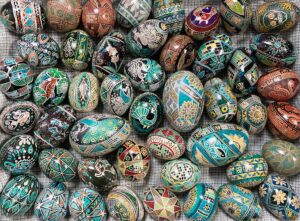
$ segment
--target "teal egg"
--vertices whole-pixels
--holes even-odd
[[[227,215],[229,215],[233,219],[237,221],[249,221],[258,220],[262,215],[263,210],[259,203],[258,197],[249,190],[245,188],[234,185],[229,184],[224,184],[219,188],[217,192],[219,200],[219,205]]]
[[[145,93],[143,93],[136,97],[133,102],[130,109],[129,114],[129,121],[132,127],[137,133],[142,134],[148,134],[159,126],[163,119],[163,105],[160,99],[156,94],[149,92]]]
[[[40,185],[37,178],[33,175],[29,174],[23,174],[25,175],[20,175],[12,178],[7,184],[3,190],[0,197],[0,208],[2,212],[5,216],[17,216],[24,215],[28,211],[29,211],[34,204],[38,196]]]
[[[161,66],[160,67],[159,63],[154,60],[147,58],[138,58],[129,62],[124,68],[124,73],[128,78],[132,84],[134,88],[138,89],[138,90],[146,92],[148,91],[153,92],[157,90],[163,86],[165,79],[165,73]]]
[[[187,149],[187,153],[190,159],[194,162],[203,166],[208,167],[218,167],[223,166],[234,161],[246,151],[248,147],[249,141],[249,136],[246,130],[239,126],[234,124],[214,123],[206,127],[196,129],[188,139]]]
[[[218,199],[216,191],[213,187],[212,185],[204,183],[198,183],[184,196],[183,203],[183,211],[186,218],[190,221],[208,221],[212,219],[218,207]]]
[[[98,156],[102,156],[111,152],[115,150],[119,147],[126,141],[130,134],[131,128],[127,121],[117,116],[106,114],[96,114],[89,116],[85,117],[76,122],[72,128],[69,137],[70,146],[83,156],[93,157]]]

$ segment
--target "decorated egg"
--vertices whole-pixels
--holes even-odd
[[[300,78],[298,74],[296,72],[286,68],[275,68],[266,73],[262,76],[259,79],[257,83],[257,90],[260,96],[267,100],[284,101],[288,100],[294,97],[298,93],[300,86]]]
[[[295,63],[296,59],[296,55],[294,52],[294,47],[292,43],[279,35],[275,34],[258,34],[251,39],[250,46],[256,57],[259,62],[267,66],[272,67],[280,67],[289,66]]]
[[[45,27],[47,23],[45,12],[41,5],[33,1],[15,0],[10,0],[2,7],[0,11],[1,15],[0,19],[3,25],[10,31],[14,32],[18,34],[35,33],[41,32]]]
[[[129,32],[125,39],[126,46],[132,56],[137,57],[150,57],[160,50],[167,40],[168,34],[168,28],[166,24],[159,20],[154,19],[148,20],[143,22]]]
[[[252,18],[252,24],[255,30],[262,33],[271,32],[281,32],[286,31],[294,27],[298,23],[300,15],[300,11],[298,7],[294,3],[287,1],[276,1],[272,2],[266,2],[258,6],[254,12]]]
[[[120,32],[116,31],[112,31],[109,35],[104,36],[100,42],[98,44],[93,54],[92,63],[92,70],[95,76],[96,75],[99,79],[103,79],[106,76],[110,74],[118,73],[123,65],[124,59],[124,57],[126,53],[126,48],[125,44],[124,35]]]
[[[1,176],[0,183],[0,193],[1,193],[5,186],[8,182],[9,181],[11,176],[10,173],[11,172],[8,172],[0,167],[0,178]]]
[[[261,101],[259,97],[255,95],[251,95],[250,97],[240,99],[238,103],[237,118],[237,123],[244,128],[251,134],[257,134],[261,132],[262,132],[266,125],[267,121],[267,110],[265,106]]]
[[[36,75],[32,70],[31,72],[30,66],[27,64],[19,57],[14,58],[10,57],[5,58],[0,60],[0,89],[7,97],[11,99],[18,100],[28,99],[31,95],[34,79]]]
[[[54,221],[58,221],[63,220],[67,213],[67,210],[69,198],[69,192],[65,184],[57,182],[53,182],[49,184],[47,188],[43,189],[41,193],[39,195],[35,203],[34,209],[34,213],[38,220],[43,221],[47,221],[49,220]]]
[[[90,158],[88,159],[84,159],[79,162],[78,167],[78,174],[81,181],[89,186],[94,189],[95,189],[100,192],[106,192],[113,187],[116,183],[118,176],[117,178],[117,173],[113,166],[106,160],[104,159],[94,159]]]
[[[139,221],[143,219],[144,215],[144,210],[143,205],[137,194],[130,188],[126,186],[117,186],[112,189],[109,193],[106,199],[106,204],[108,212],[110,216],[111,217],[115,219],[122,220]]]
[[[188,132],[194,129],[199,122],[204,108],[204,91],[203,86],[200,80],[192,72],[186,71],[180,71],[171,75],[166,82],[163,93],[163,100],[165,115],[168,121],[172,127],[176,130],[180,132]]]
[[[76,221],[81,221],[85,220],[94,221],[104,221],[107,219],[107,215],[106,211],[104,198],[97,192],[91,189],[87,188],[83,188],[73,192],[70,198],[69,209],[72,218]]]
[[[160,99],[156,94],[148,92],[149,93],[143,93],[136,97],[133,102],[130,108],[129,115],[129,120],[131,125],[136,132],[140,134],[148,134],[152,131],[158,127],[163,120],[163,105]]]
[[[270,167],[273,171],[285,176],[293,176],[299,173],[300,171],[300,148],[295,145],[292,143],[282,140],[275,139],[267,142],[263,145],[262,149],[262,153],[264,158],[267,162]]]
[[[166,127],[162,127],[162,128],[155,129],[154,131],[150,133],[147,139],[147,146],[152,154],[153,155],[157,158],[163,160],[173,160],[178,158],[184,154],[186,146],[184,140],[180,134],[174,130],[170,128]]]
[[[175,35],[167,41],[167,42],[164,46],[160,54],[160,58],[159,59],[160,64],[166,72],[171,73],[182,70],[186,69],[193,64],[196,55],[194,42],[189,36],[183,35]]]
[[[249,141],[249,136],[246,130],[241,127],[237,125],[233,124],[214,123],[206,127],[196,129],[188,139],[187,148],[187,153],[190,159],[194,162],[203,166],[208,167],[216,167],[223,166],[232,162],[242,155],[246,151],[248,147]]]
[[[38,158],[39,153],[38,152],[38,147],[33,137],[29,135],[18,135],[11,138],[2,145],[0,155],[0,166],[13,174],[21,174],[26,172],[33,167]]]
[[[183,27],[185,16],[185,14],[183,0],[176,0],[168,1],[154,0],[153,5],[153,15],[155,19],[158,19],[162,21],[168,26],[168,30],[170,34],[176,34],[180,33]]]
[[[96,114],[89,116],[85,117],[76,122],[72,128],[69,136],[69,140],[70,144],[76,151],[84,156],[92,157],[101,156],[111,152],[115,150],[123,144],[127,139],[130,134],[131,128],[127,121],[117,116],[106,114]]]
[[[232,218],[237,221],[252,220],[258,220],[262,215],[263,210],[259,202],[258,197],[249,190],[245,188],[230,184],[225,184],[218,188],[217,192],[219,199],[219,204],[225,213]]]
[[[118,24],[119,24],[123,27],[128,28],[132,28],[136,26],[147,19],[149,16],[151,12],[152,4],[152,0],[121,0],[118,5],[116,9],[117,13],[117,18]]]
[[[124,68],[124,73],[130,81],[132,83],[133,87],[139,90],[144,91],[150,91],[152,92],[157,90],[162,87],[165,81],[165,73],[161,66],[160,67],[159,63],[154,60],[147,58],[139,58],[132,60],[129,63],[128,62]]]
[[[184,192],[190,189],[195,186],[200,177],[200,172],[197,166],[190,161],[184,158],[180,159],[178,159],[169,161],[164,164],[161,170],[160,174],[160,178],[162,183],[164,187],[169,189],[174,192]]]
[[[185,23],[185,30],[186,34],[192,37],[193,39],[198,40],[202,40],[215,33],[221,22],[221,19],[220,14],[216,8],[212,6],[207,5],[203,5],[196,8],[191,11],[186,18]]]
[[[40,185],[37,178],[33,175],[29,174],[25,174],[23,175],[15,176],[7,183],[1,194],[0,199],[0,208],[3,215],[8,216],[19,216],[23,215],[28,211],[29,211],[34,204],[38,196]]]
[[[273,135],[283,139],[294,140],[298,139],[300,136],[300,110],[294,106],[288,103],[284,102],[276,102],[269,104],[269,105],[267,110],[268,114],[267,113],[269,128]]]
[[[77,160],[68,150],[60,148],[54,148],[50,149],[46,149],[41,152],[39,156],[39,166],[43,173],[48,177],[54,181],[63,182],[67,182],[72,180],[76,176],[77,172],[77,167],[78,163]]]
[[[34,127],[36,123],[40,116],[40,111],[38,107],[33,103],[28,101],[20,101],[22,102],[17,102],[10,104],[3,109],[0,115],[0,126],[2,130],[6,133],[11,135],[15,135],[24,134],[30,132]]]
[[[65,72],[62,71],[56,68],[50,68],[43,71],[39,74],[35,80],[33,90],[33,96],[35,104],[42,107],[48,107],[55,106],[61,104],[64,100],[68,91],[69,84],[69,80]]]
[[[89,112],[93,110],[98,106],[99,100],[99,83],[96,77],[90,73],[88,72],[82,72],[74,77],[71,81],[70,86],[68,92],[68,96],[70,105],[77,111],[80,112]]]
[[[295,220],[299,217],[300,207],[299,198],[296,193],[288,182],[285,178],[278,175],[269,175],[267,179],[259,187],[259,196],[262,203],[267,209],[271,213],[276,217],[281,220]]]
[[[133,100],[133,92],[134,92],[130,82],[127,78],[122,75],[118,74],[114,73],[116,74],[111,74],[106,77],[103,81],[101,85],[100,91],[100,95],[103,106],[109,113],[114,114],[120,116],[124,115],[130,107],[131,104]]]
[[[203,183],[198,183],[186,194],[183,200],[183,211],[186,218],[190,221],[195,221],[200,220],[207,221],[211,219],[214,215],[215,214],[218,207],[218,199],[216,191],[213,187],[212,185]]]
[[[144,192],[143,203],[146,211],[150,216],[152,219],[157,220],[162,220],[175,221],[180,216],[181,208],[180,202],[176,195],[174,193],[167,189],[161,186],[149,186]]]
[[[237,109],[237,100],[233,93],[232,93],[230,88],[228,84],[220,79],[221,78],[213,78],[205,83],[204,89],[205,95],[205,105],[206,111],[209,116],[212,120],[215,120],[221,122],[229,122],[236,115]]]
[[[108,33],[113,28],[116,21],[116,13],[113,7],[111,0],[88,0],[84,6],[83,5],[82,14],[82,22],[85,30],[93,37],[102,37]]]
[[[232,56],[228,64],[227,71],[227,75],[228,83],[230,87],[236,96],[240,97],[254,93],[256,89],[256,84],[259,78],[260,74],[259,68],[256,64],[255,59],[252,55],[252,53],[249,49],[244,47],[245,48],[240,48],[235,51]]]
[[[76,119],[74,110],[68,105],[63,105],[47,109],[38,121],[35,128],[34,132],[34,136],[38,145],[39,149],[52,148],[62,145],[67,138],[72,125],[75,123]]]
[[[85,32],[81,30],[76,30],[69,32],[66,34],[62,44],[60,54],[63,64],[69,69],[78,70],[76,71],[81,71],[87,68],[92,58],[94,49],[94,44],[90,36]]]
[[[202,81],[206,81],[214,76],[224,69],[231,58],[233,51],[232,42],[229,36],[222,34],[220,34],[213,37],[209,40],[204,43],[199,47],[194,63],[193,67],[193,71]]]

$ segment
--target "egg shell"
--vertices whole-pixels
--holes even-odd
[[[216,191],[213,187],[212,185],[204,183],[198,183],[186,194],[183,200],[183,211],[186,218],[190,221],[194,221],[201,220],[206,221],[211,220],[214,216],[218,207],[218,197]]]
[[[234,124],[214,123],[206,127],[196,129],[189,138],[187,145],[187,153],[190,159],[194,162],[203,166],[208,167],[218,167],[223,166],[232,162],[242,155],[246,151],[248,147],[249,141],[249,136],[246,130],[239,126]]]
[[[175,194],[166,188],[165,188],[161,186],[150,186],[145,189],[144,194],[143,201],[144,207],[146,211],[150,216],[152,219],[157,220],[163,220],[174,221],[180,217],[181,209],[180,201],[179,200]]]
[[[30,132],[34,127],[36,123],[40,116],[40,111],[38,107],[33,103],[29,101],[19,101],[21,102],[16,102],[8,105],[1,111],[0,118],[0,126],[3,131],[7,134],[11,135],[15,135],[24,134]]]
[[[185,23],[185,30],[186,34],[192,37],[193,39],[198,40],[202,40],[215,33],[221,22],[221,18],[220,14],[216,8],[212,6],[207,5],[203,5],[194,9],[190,12],[186,18]]]
[[[294,3],[287,1],[282,1],[276,2],[266,2],[258,6],[254,12],[252,18],[252,24],[254,28],[257,32],[264,33],[268,33],[273,32],[273,33],[286,31],[294,27],[298,23],[300,15],[300,11],[298,7]]]
[[[106,76],[111,74],[118,73],[121,69],[123,65],[126,52],[125,39],[124,35],[118,31],[112,31],[111,33],[103,37],[97,45],[93,54],[92,61],[92,70],[94,75],[101,79],[105,78]]]
[[[66,182],[70,181],[76,177],[77,173],[77,168],[78,164],[77,160],[68,150],[60,148],[54,148],[50,149],[46,149],[41,152],[39,156],[39,164],[40,168],[45,175],[54,181],[62,182]]]
[[[105,221],[107,218],[107,213],[106,211],[104,198],[97,192],[91,189],[87,188],[83,188],[73,192],[70,198],[69,209],[71,215],[74,220],[77,221],[89,220],[90,221]]]
[[[33,167],[38,158],[39,153],[38,152],[38,148],[34,138],[29,135],[18,135],[11,138],[4,143],[1,148],[0,157],[0,166],[6,170],[14,174],[21,174],[26,172]]]
[[[269,104],[269,105],[267,110],[268,114],[267,113],[269,128],[273,135],[280,138],[290,140],[295,140],[299,138],[300,136],[300,110],[294,106],[288,103],[284,102],[276,102]]]
[[[29,174],[25,174],[23,175],[15,176],[7,183],[1,194],[0,199],[0,208],[3,215],[8,216],[19,216],[23,215],[30,210],[37,198],[39,193],[40,185],[37,178],[33,175]]]
[[[116,9],[117,13],[117,18],[118,24],[125,28],[132,28],[138,26],[141,22],[146,21],[149,16],[151,12],[152,4],[152,0],[121,0],[118,5]]]
[[[300,148],[295,145],[292,143],[282,140],[275,139],[273,140],[268,141],[263,145],[262,149],[262,153],[264,158],[267,162],[270,167],[273,171],[285,176],[293,176],[299,173],[300,171]]]
[[[215,120],[221,122],[227,122],[231,121],[234,116],[236,115],[237,109],[237,100],[236,98],[232,92],[228,84],[220,79],[221,78],[213,78],[205,83],[204,89],[205,95],[205,105],[206,111],[209,117],[213,120]]]
[[[69,69],[75,70],[78,71],[82,71],[88,67],[93,55],[94,49],[94,43],[90,36],[85,32],[77,29],[67,33],[65,36],[64,40],[63,40],[60,52],[60,56],[64,65]]]
[[[0,166],[0,178],[1,176],[0,183],[0,193],[1,193],[5,186],[8,182],[9,181],[11,176],[10,172],[8,172],[2,168]]]
[[[106,204],[108,212],[110,216],[111,217],[115,219],[126,220],[134,220],[139,221],[143,219],[144,215],[144,210],[143,205],[137,194],[130,187],[124,186],[117,186],[112,189],[109,193],[106,199]]]
[[[147,139],[147,146],[149,149],[152,155],[159,159],[164,160],[173,160],[178,158],[184,154],[186,147],[185,142],[181,135],[179,133],[172,129],[167,127],[164,127],[156,129],[150,133]]]
[[[0,89],[8,98],[16,100],[21,100],[28,99],[31,95],[34,79],[36,75],[31,69],[29,65],[24,62],[22,58],[18,57],[15,58],[11,57],[6,57],[0,60]]]
[[[183,35],[174,35],[176,36],[171,37],[164,46],[160,54],[160,56],[159,60],[160,64],[166,72],[171,73],[178,71],[187,69],[189,67],[193,64],[196,54],[194,42],[189,36]]]
[[[63,220],[67,213],[68,204],[69,198],[69,192],[65,184],[57,182],[52,182],[46,187],[48,188],[43,189],[39,195],[35,203],[34,209],[34,213],[38,220],[43,221],[59,221]]]
[[[34,136],[36,139],[37,144],[40,149],[51,148],[57,147],[63,144],[63,142],[67,139],[70,130],[73,124],[75,123],[76,119],[74,110],[68,105],[62,105],[64,106],[59,106],[48,109],[46,111],[37,122],[34,132]]]
[[[292,187],[284,177],[277,175],[269,175],[267,179],[259,187],[259,196],[262,203],[267,209],[268,211],[276,217],[281,220],[297,220],[299,216],[300,209],[299,204],[299,198],[297,194]]]
[[[260,96],[267,100],[284,101],[288,100],[294,97],[298,93],[300,86],[300,78],[298,74],[294,71],[286,68],[275,68],[266,73],[262,76],[259,79],[257,83],[257,90]]]
[[[85,30],[93,37],[102,37],[112,30],[115,24],[116,20],[116,13],[111,1],[112,0],[88,0],[84,6],[83,5],[82,14],[82,22]]]
[[[6,4],[2,6],[0,13],[2,18],[0,19],[2,23],[8,30],[18,34],[35,33],[41,32],[45,28],[47,23],[46,16],[45,12],[41,5],[36,2],[27,1],[19,0],[9,0]]]
[[[69,85],[69,80],[65,72],[62,71],[56,68],[50,68],[43,71],[39,74],[35,80],[33,90],[33,95],[34,101],[37,106],[44,107],[49,107],[56,106],[62,103],[64,100],[67,94]]]
[[[97,108],[99,101],[99,92],[100,94],[99,86],[100,88],[99,83],[96,77],[90,73],[88,72],[82,72],[74,77],[71,81],[70,86],[68,92],[68,96],[70,105],[77,111],[80,112],[89,112]]]
[[[95,189],[100,192],[104,192],[104,193],[108,191],[116,184],[117,180],[117,173],[113,166],[106,160],[104,159],[96,159],[88,158],[90,159],[85,159],[79,162],[78,167],[78,174],[81,181],[89,186],[94,189]]]
[[[227,215],[237,221],[243,221],[258,220],[262,215],[263,210],[259,203],[259,198],[249,190],[245,188],[230,184],[225,184],[218,188],[217,192],[219,199],[219,205]]]
[[[76,122],[72,128],[69,137],[70,146],[83,156],[91,157],[102,156],[115,150],[119,147],[126,141],[130,134],[131,128],[129,124],[123,119],[117,116],[106,114],[96,114],[89,116],[85,117]]]
[[[125,65],[124,69],[124,73],[130,81],[132,83],[133,87],[141,91],[148,92],[153,92],[161,88],[163,85],[165,81],[165,73],[159,63],[154,60],[147,58],[138,58],[132,60]]]
[[[262,132],[266,125],[267,121],[267,109],[258,96],[254,95],[249,96],[251,97],[247,97],[239,100],[238,104],[237,117],[237,123],[244,128],[251,134],[258,134]]]
[[[133,94],[134,92],[132,86],[130,82],[125,76],[118,74],[114,73],[116,74],[111,74],[106,77],[103,81],[101,85],[100,91],[100,95],[101,99],[104,109],[108,111],[109,113],[114,114],[120,116],[124,115],[130,107],[133,100]]]
[[[159,20],[155,19],[151,19],[143,22],[136,27],[133,28],[127,35],[125,39],[126,46],[131,55],[135,57],[150,57],[160,50],[167,41],[168,33],[168,29],[167,25],[163,22]]]

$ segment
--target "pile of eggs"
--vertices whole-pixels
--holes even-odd
[[[254,8],[248,0],[220,0],[219,8],[206,4],[194,8],[185,16],[184,0],[163,1],[159,0],[121,0],[117,2],[109,0],[47,0],[47,9],[30,0],[9,0],[0,10],[1,22],[9,31],[20,36],[15,44],[17,56],[0,58],[0,91],[10,100],[0,112],[0,128],[9,138],[0,145],[0,213],[9,217],[28,214],[31,209],[39,221],[62,221],[68,214],[76,221],[105,221],[109,217],[119,220],[141,221],[147,214],[154,220],[177,220],[182,212],[188,221],[212,220],[219,206],[232,219],[239,221],[261,219],[264,207],[279,220],[296,220],[300,212],[300,203],[296,192],[287,179],[300,173],[300,148],[293,143],[300,138],[300,111],[290,100],[296,97],[300,87],[300,77],[292,67],[297,58],[292,42],[277,33],[291,30],[300,20],[300,9],[290,1],[267,1]],[[217,188],[210,184],[198,182],[204,177],[203,167],[208,168],[219,167],[225,171],[229,182]],[[137,194],[134,188],[121,184],[120,180],[146,185],[157,161],[163,163],[156,185],[145,186],[143,195]],[[267,141],[258,152],[249,151],[250,140],[264,131],[266,125],[275,139]],[[241,34],[248,30],[251,23],[257,33],[249,42],[248,47],[237,47],[228,34]],[[30,173],[36,164],[51,183],[43,187],[36,176]],[[43,32],[48,26],[56,32],[65,33],[62,43],[58,44],[52,36]],[[68,183],[79,180],[84,187],[70,191]],[[205,114],[210,121],[205,125],[201,125]],[[142,139],[133,139],[133,133]],[[122,32],[114,29],[122,26]],[[225,30],[225,34],[221,32],[221,25]]]

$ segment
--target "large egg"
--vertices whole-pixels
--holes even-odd
[[[1,194],[0,199],[0,208],[3,215],[8,216],[19,216],[23,215],[32,208],[37,198],[39,193],[40,185],[37,178],[33,175],[29,174],[23,174],[25,175],[20,175],[12,178],[6,185]]]
[[[163,85],[165,81],[165,73],[159,63],[154,60],[147,58],[139,58],[129,61],[124,68],[124,73],[128,78],[132,84],[134,88],[138,89],[138,90],[146,92],[148,91],[153,92],[161,88]]]
[[[45,175],[54,181],[63,182],[67,182],[72,180],[77,174],[77,167],[78,163],[77,160],[68,150],[60,148],[53,148],[51,149],[46,149],[41,152],[39,156],[39,164],[40,168]]]
[[[39,221],[59,221],[63,220],[67,213],[67,210],[69,198],[69,192],[65,184],[57,182],[52,182],[44,189],[42,191],[39,195],[35,203],[34,209],[34,213],[36,217],[37,217]]]
[[[221,78],[213,78],[205,83],[204,89],[205,93],[205,105],[206,111],[209,116],[212,120],[215,120],[221,122],[227,122],[231,121],[234,116],[236,115],[237,109],[237,100],[233,93],[232,92],[228,84],[220,79]]]
[[[71,130],[69,138],[70,145],[79,153],[85,156],[93,157],[97,156],[101,156],[111,152],[115,150],[123,144],[126,140],[130,134],[131,128],[127,121],[117,116],[105,114],[95,114],[81,119],[75,123]]]
[[[0,178],[1,176],[0,183],[0,193],[1,193],[5,186],[9,181],[11,176],[11,174],[12,173],[8,172],[2,168],[0,166]]]
[[[259,186],[259,196],[262,203],[267,209],[271,213],[276,217],[281,220],[287,220],[285,221],[293,220],[297,220],[299,216],[300,210],[300,200],[297,194],[292,187],[284,177],[277,175],[269,175],[265,182]]]
[[[186,71],[180,71],[171,75],[166,82],[163,93],[163,100],[165,115],[171,126],[176,130],[180,132],[188,132],[192,130],[196,127],[200,120],[204,107],[204,91],[203,86],[200,80],[192,72]]]
[[[95,76],[88,72],[82,72],[74,77],[71,81],[70,86],[68,92],[68,96],[70,104],[76,111],[81,112],[89,112],[97,108],[99,101],[99,84],[98,80]]]
[[[190,159],[194,162],[206,167],[216,167],[223,166],[234,161],[246,151],[248,147],[249,141],[249,136],[246,130],[239,126],[234,124],[229,124],[215,123],[203,128],[199,128],[193,132],[188,141],[187,148],[187,152]]]
[[[148,20],[143,22],[129,32],[125,39],[126,46],[132,56],[137,57],[150,57],[160,50],[162,46],[166,43],[168,35],[168,28],[165,23],[159,20],[154,19]]]
[[[0,166],[6,170],[15,174],[20,174],[29,171],[33,166],[37,160],[39,155],[38,151],[38,147],[33,137],[29,135],[18,135],[11,138],[3,144],[0,150]]]

